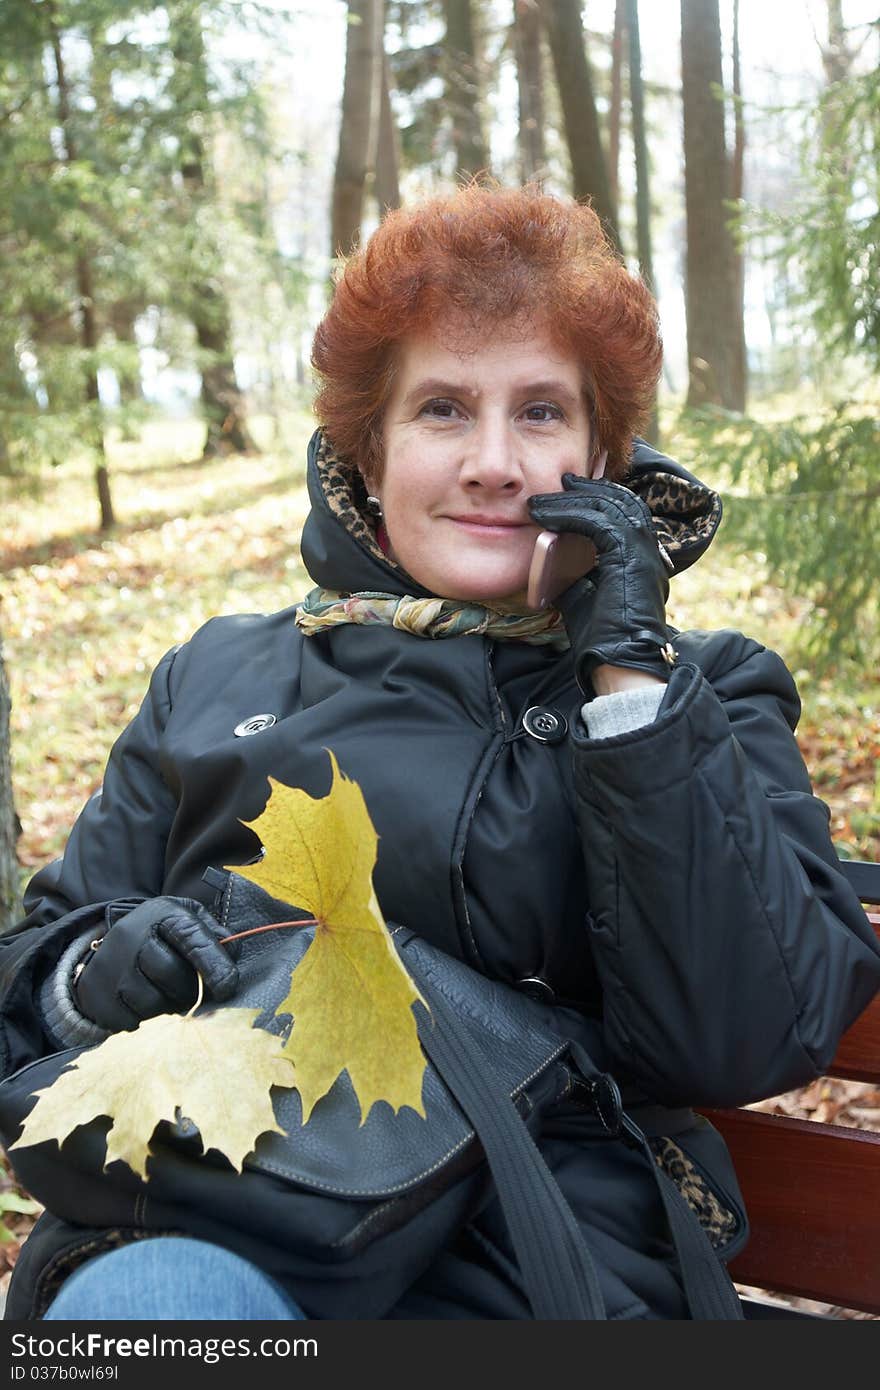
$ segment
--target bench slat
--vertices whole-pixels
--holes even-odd
[[[829,1076],[872,1083],[880,1085],[880,996],[876,996],[842,1038],[833,1062],[826,1071]]]
[[[842,871],[852,887],[864,904],[880,904],[880,864],[864,861],[841,861]]]
[[[880,1134],[743,1110],[704,1110],[724,1136],[731,1150],[752,1225],[752,1236],[744,1252],[729,1265],[732,1277],[738,1282],[880,1315]]]
[[[835,1077],[880,1084],[880,995],[877,995],[842,1038],[833,1062],[828,1069],[828,1075]],[[880,913],[869,912],[868,916],[880,941]]]

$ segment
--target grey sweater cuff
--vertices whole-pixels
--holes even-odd
[[[581,714],[589,737],[593,739],[602,739],[629,732],[654,722],[666,690],[665,686],[650,685],[644,687],[597,697],[582,706]]]
[[[45,1029],[59,1048],[98,1044],[109,1037],[111,1033],[79,1012],[73,989],[75,967],[88,955],[90,942],[96,937],[94,927],[87,933],[73,941],[63,954],[52,972],[43,983],[40,992],[40,1002]]]

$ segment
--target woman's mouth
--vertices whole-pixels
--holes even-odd
[[[512,519],[477,514],[464,516],[455,516],[448,518],[474,536],[494,537],[508,536],[513,532],[520,530],[531,523]]]

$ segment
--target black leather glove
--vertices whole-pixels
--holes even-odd
[[[590,575],[572,585],[555,601],[561,611],[572,646],[577,678],[585,693],[591,693],[590,676],[597,666],[607,664],[642,671],[666,679],[674,657],[664,616],[671,562],[665,560],[654,532],[650,511],[642,500],[626,487],[605,479],[594,480],[567,473],[562,478],[564,492],[534,495],[528,502],[532,517],[542,528],[559,532],[573,531],[587,536],[596,546],[597,562]]]
[[[231,997],[237,988],[238,972],[225,947],[219,945],[220,927],[205,907],[194,899],[165,896],[147,900],[115,921],[89,956],[75,984],[76,1001],[82,1014],[112,1032],[132,1030],[143,1020],[165,1013],[187,1010],[197,1000],[197,970],[203,979],[206,994],[217,1001]]]

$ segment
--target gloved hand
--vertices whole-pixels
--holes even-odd
[[[220,928],[205,906],[190,898],[163,896],[145,901],[114,922],[89,956],[74,985],[75,995],[81,1014],[112,1032],[132,1030],[143,1020],[167,1012],[186,1011],[197,999],[198,981],[196,971],[202,976],[206,994],[219,1002],[232,996],[237,988],[238,972],[225,947],[219,945]]]
[[[564,492],[534,495],[528,502],[532,517],[542,528],[559,532],[573,531],[587,536],[596,546],[597,564],[588,576],[572,585],[555,601],[561,611],[572,646],[577,678],[585,693],[590,694],[590,676],[597,666],[605,664],[637,670],[666,679],[674,657],[665,620],[665,606],[671,562],[664,558],[654,532],[650,510],[630,489],[605,479],[594,480],[567,473],[562,478]]]

